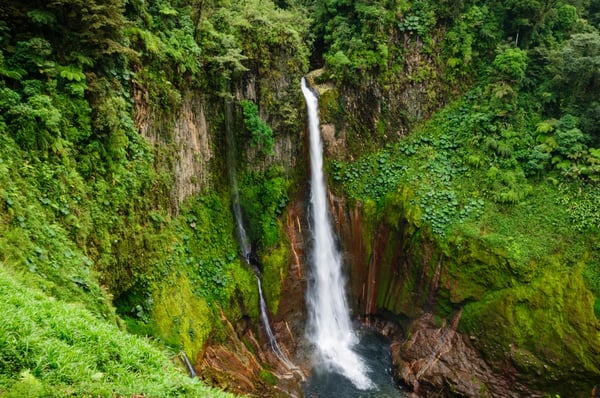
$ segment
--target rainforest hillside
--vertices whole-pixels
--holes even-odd
[[[323,129],[337,132],[329,141],[331,181],[337,183],[338,195],[347,199],[351,223],[360,221],[362,232],[349,232],[351,248],[355,274],[363,274],[368,282],[354,286],[355,299],[367,313],[390,312],[401,322],[427,312],[455,323],[500,374],[521,373],[517,378],[546,393],[586,396],[597,382],[600,363],[599,317],[599,166],[598,37],[597,3],[555,2],[522,2],[398,3],[395,15],[371,5],[355,4],[341,14],[336,2],[317,10],[323,37],[325,70],[313,76],[321,92]],[[437,385],[437,390],[456,387],[453,381]],[[404,371],[399,370],[405,382],[413,384]],[[326,83],[338,81],[334,88]]]
[[[495,371],[510,373],[541,393],[587,396],[600,378],[600,4],[599,0],[415,1],[280,0],[96,0],[0,1],[0,317],[0,396],[226,396],[185,375],[172,362],[185,353],[199,369],[206,347],[223,343],[234,333],[226,321],[258,331],[258,295],[254,272],[241,258],[232,211],[231,170],[238,178],[240,202],[271,312],[277,314],[284,282],[298,255],[285,220],[306,201],[305,113],[299,82],[306,73],[319,92],[329,187],[348,209],[360,209],[362,251],[355,256],[354,275],[367,275],[369,264],[377,264],[377,276],[367,304],[359,297],[362,280],[351,281],[354,305],[360,313],[382,314],[399,323],[430,311],[440,323],[462,314],[458,327]],[[204,381],[242,393],[207,370]],[[267,388],[274,383],[265,363],[256,382]],[[406,268],[398,272],[400,251]]]

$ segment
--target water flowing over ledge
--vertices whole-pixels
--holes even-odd
[[[308,339],[315,345],[321,366],[346,376],[359,389],[365,390],[375,387],[367,374],[368,370],[362,358],[353,351],[353,347],[358,341],[350,320],[348,305],[345,294],[340,255],[336,248],[327,206],[325,182],[323,172],[323,155],[318,114],[318,100],[315,94],[307,85],[305,79],[302,79],[302,89],[307,105],[310,141],[311,181],[311,222],[313,243],[311,259],[312,276],[307,293],[307,302],[309,314],[308,331]]]

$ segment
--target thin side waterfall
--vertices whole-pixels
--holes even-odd
[[[312,255],[312,278],[308,288],[307,301],[309,312],[309,321],[308,338],[316,346],[320,361],[327,369],[332,370],[345,376],[359,389],[364,390],[375,387],[367,375],[368,370],[362,358],[352,350],[358,339],[352,327],[345,294],[340,255],[335,245],[334,235],[329,219],[325,181],[322,168],[323,164],[322,147],[318,114],[318,98],[302,78],[302,89],[307,105],[310,141],[311,179],[311,195],[310,199],[313,240]]]
[[[237,174],[235,166],[236,162],[236,155],[232,124],[232,106],[231,101],[226,100],[225,105],[225,118],[227,153],[227,160],[231,191],[232,205],[235,221],[236,219],[238,240],[243,257],[247,264],[253,268],[257,281],[260,303],[260,316],[272,350],[279,360],[289,369],[295,369],[296,367],[286,356],[279,346],[271,328],[267,313],[267,308],[263,293],[260,275],[260,269],[250,262],[251,248],[242,217],[237,180]]]
[[[184,351],[180,351],[179,357],[182,362],[186,368],[190,377],[193,378],[197,377],[197,374],[193,366],[189,360],[189,359]]]
[[[236,163],[236,156],[235,143],[233,135],[232,120],[233,120],[232,111],[232,105],[231,101],[227,100],[225,102],[225,121],[227,152],[227,157],[228,173],[230,181],[230,185],[232,205],[235,221],[236,219],[238,240],[243,257],[249,265],[250,262],[251,248],[244,225],[241,210],[237,180]]]
[[[258,286],[260,305],[261,320],[262,320],[265,330],[268,336],[271,348],[273,352],[282,363],[290,370],[297,369],[296,365],[295,365],[288,359],[286,355],[281,349],[272,331],[267,314],[267,309],[266,304],[263,293],[261,281],[259,275],[256,275]],[[255,268],[255,272],[257,271]]]

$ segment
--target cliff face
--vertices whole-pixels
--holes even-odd
[[[514,379],[522,384],[515,396],[534,395],[538,392],[587,394],[600,370],[599,324],[593,310],[594,298],[583,275],[585,266],[564,267],[565,258],[557,255],[524,266],[485,229],[441,239],[424,220],[418,196],[409,185],[399,184],[379,203],[356,200],[334,185],[331,204],[346,254],[353,307],[356,314],[385,316],[408,327],[409,337],[398,352],[411,360],[397,367],[397,377],[420,391],[448,388],[472,397],[477,390],[508,391],[502,380]],[[263,270],[267,295],[276,319],[274,328],[287,345],[301,350],[302,344],[293,339],[303,333],[303,240],[304,221],[297,216],[302,213],[304,159],[303,106],[298,85],[300,64],[288,66],[291,56],[284,55],[263,63],[254,58],[250,70],[231,82],[230,94],[234,104],[234,126],[245,218]],[[354,161],[406,136],[415,124],[430,116],[452,98],[454,89],[441,79],[446,66],[424,48],[421,39],[406,36],[402,47],[404,75],[386,82],[369,79],[354,87],[332,84],[321,70],[310,75],[311,82],[319,84],[322,130],[328,160]],[[167,115],[145,103],[142,89],[136,91],[136,124],[140,132],[154,145],[158,168],[172,176],[170,203],[172,214],[177,214],[187,198],[215,189],[226,192],[224,96],[183,90],[177,110]],[[272,152],[252,143],[239,104],[248,99],[259,105],[258,116],[273,128]],[[241,299],[230,301],[229,316],[235,330],[238,339],[248,316],[255,318],[255,293],[246,285],[238,287]],[[177,329],[176,341],[189,341],[180,325],[193,320],[194,314],[184,308],[182,312],[159,315],[164,336]],[[213,356],[227,351],[212,330],[202,330],[192,349],[192,356],[211,338],[210,358],[200,355],[197,363],[221,363]],[[431,356],[447,358],[445,376],[435,379],[435,368],[417,365]],[[470,385],[459,384],[460,375],[471,374],[466,363],[475,361],[485,368]],[[161,288],[155,304],[156,314],[168,306],[169,288]],[[422,350],[442,335],[448,337],[437,352]],[[280,190],[290,196],[269,197],[269,193]],[[188,308],[203,308],[207,305],[201,300]],[[280,301],[281,288],[290,293]],[[192,294],[180,298],[194,303]],[[234,226],[230,219],[228,227],[233,234]]]
[[[398,342],[395,349],[396,375],[400,381],[423,393],[448,389],[469,396],[479,396],[475,391],[486,391],[504,396],[541,396],[550,392],[584,397],[591,391],[600,370],[600,325],[594,313],[594,296],[586,286],[581,265],[566,271],[554,262],[557,256],[524,274],[517,262],[507,254],[505,248],[494,245],[485,232],[472,236],[458,235],[443,241],[421,222],[411,189],[399,187],[397,193],[389,195],[379,209],[371,202],[350,201],[332,195],[333,212],[343,244],[350,282],[352,303],[356,314],[384,316],[406,326],[407,340]],[[468,367],[474,362],[481,362],[480,372],[471,372]],[[423,365],[434,357],[438,359],[433,367]],[[464,374],[468,374],[470,382],[464,383]],[[447,336],[447,346],[440,345]]]
[[[182,91],[180,104],[173,113],[149,103],[147,92],[140,86],[134,88],[136,130],[155,148],[156,166],[170,175],[172,179],[169,197],[173,214],[177,214],[184,200],[216,185],[222,186],[222,177],[227,178],[227,166],[224,162],[226,150],[225,144],[224,105],[225,99],[187,89]],[[238,82],[239,87],[234,90],[235,104],[247,100],[265,104],[260,109],[260,115],[274,130],[273,150],[267,155],[261,152],[262,148],[252,144],[244,134],[243,116],[239,106],[234,106],[234,134],[238,136],[235,149],[238,154],[238,167],[244,170],[264,171],[273,166],[284,168],[287,175],[297,175],[298,168],[303,169],[304,137],[301,125],[302,115],[299,88],[299,76],[279,74],[279,78],[266,77],[262,81],[251,75]],[[256,93],[263,93],[262,98]]]
[[[555,264],[561,256],[554,256],[545,263],[527,271],[485,232],[440,239],[424,224],[411,187],[400,186],[380,204],[345,198],[333,184],[335,193],[330,198],[332,211],[345,251],[351,297],[355,314],[383,316],[405,326],[409,336],[398,351],[397,378],[423,392],[448,387],[469,397],[481,389],[520,396],[559,392],[583,396],[589,392],[600,368],[599,326],[593,311],[594,298],[586,286],[581,266],[566,271]],[[297,188],[291,188],[292,201],[278,218],[279,243],[261,251],[268,301],[273,304],[275,332],[291,350],[302,351],[304,287],[304,221],[301,216],[303,203],[304,136],[302,132],[303,108],[297,82],[287,76],[271,82],[249,77],[234,90],[236,101],[248,99],[261,103],[260,116],[275,127],[273,150],[268,156],[247,140],[238,142],[240,176],[266,176],[278,167]],[[224,129],[221,100],[206,101],[200,94],[188,92],[183,97],[180,110],[170,117],[154,116],[142,102],[138,102],[138,127],[160,154],[166,146],[168,154],[162,158],[174,177],[171,199],[172,209],[177,212],[185,198],[218,186],[224,177]],[[404,135],[410,126],[408,119],[391,119],[403,105],[419,108],[414,93],[425,103],[423,113],[411,111],[411,119],[418,119],[433,110],[423,87],[417,85],[403,95],[385,92],[374,83],[362,93],[345,92],[330,85],[321,90],[322,132],[328,159],[353,159],[391,138],[377,133],[377,125],[394,125],[398,136]],[[236,339],[244,335],[241,321],[250,313],[243,303],[245,299],[233,305],[231,321],[237,326]],[[200,364],[220,363],[217,354],[227,352],[224,346],[216,345],[197,358]],[[462,375],[470,373],[467,363],[479,362],[483,371],[474,376],[472,383],[461,384]],[[445,358],[445,370],[417,365],[430,356]],[[214,334],[206,329],[192,351],[197,353]],[[241,109],[235,107],[234,128],[239,133],[244,130]],[[296,106],[296,113],[288,120],[282,117],[280,105]],[[382,112],[381,104],[392,97],[397,107],[394,112]],[[443,334],[448,342],[436,352],[423,349],[436,343]],[[191,320],[198,315],[185,311],[167,318]],[[219,376],[211,370],[203,369],[214,380],[227,380],[229,376]],[[511,390],[505,380],[516,380],[520,388]],[[169,334],[173,320],[165,323],[165,334]],[[156,308],[172,305],[159,299]],[[279,301],[282,286],[289,294]],[[286,95],[269,97],[274,89]],[[233,375],[236,369],[222,372]],[[194,301],[192,296],[180,299]],[[445,319],[452,327],[443,326]],[[364,138],[366,147],[359,147]]]
[[[204,93],[196,89],[182,89],[173,108],[161,107],[140,84],[134,86],[136,128],[153,148],[155,169],[163,176],[168,176],[168,198],[164,198],[173,219],[185,219],[179,233],[188,236],[181,247],[177,243],[168,256],[172,274],[124,293],[123,300],[129,305],[128,297],[139,296],[147,297],[141,306],[154,335],[184,350],[194,360],[198,373],[209,382],[235,392],[268,394],[276,384],[282,390],[298,389],[300,373],[291,373],[272,353],[258,316],[258,291],[251,266],[241,261],[235,241],[236,229],[230,205],[230,172],[236,171],[245,227],[252,243],[253,259],[261,270],[263,287],[271,319],[278,313],[281,291],[293,284],[298,292],[297,300],[303,304],[304,298],[300,279],[288,280],[289,268],[296,274],[300,268],[299,246],[294,235],[286,239],[285,230],[301,235],[299,217],[289,210],[284,212],[289,195],[297,198],[303,194],[301,179],[304,168],[303,102],[299,86],[300,76],[290,69],[298,59],[288,59],[285,55],[273,54],[274,62],[281,70],[257,69],[244,74],[230,83],[231,94]],[[272,326],[285,351],[295,346],[294,333],[303,334],[302,322],[288,319],[289,311],[304,308],[296,302],[288,301]],[[241,105],[244,100],[258,104],[258,116],[273,129],[272,149],[254,144]],[[229,122],[234,138],[235,148],[227,148],[226,131]],[[184,247],[184,263],[173,263],[179,248]],[[232,102],[232,119],[225,121],[226,101]],[[202,269],[216,264],[219,272],[213,276]],[[235,165],[227,165],[227,153],[233,150]],[[253,364],[248,370],[242,370],[245,364]],[[225,199],[214,200],[214,195]],[[218,288],[212,286],[214,280]]]
[[[387,74],[385,65],[372,75],[358,68],[346,75],[346,84],[340,84],[336,73],[342,73],[352,60],[352,45],[329,61],[332,70],[317,70],[309,78],[320,94],[320,113],[333,211],[346,253],[353,306],[357,314],[379,314],[404,325],[431,314],[435,327],[462,335],[450,345],[477,353],[493,373],[522,382],[532,391],[521,390],[520,396],[540,393],[588,396],[600,372],[598,257],[597,227],[584,226],[595,216],[582,210],[587,204],[574,204],[597,185],[547,167],[530,170],[539,134],[540,121],[551,116],[558,118],[574,109],[546,109],[524,83],[509,79],[500,65],[504,56],[522,59],[522,77],[532,78],[541,61],[532,50],[511,49],[494,57],[489,40],[463,33],[484,26],[466,19],[453,19],[458,25],[428,31],[426,42],[409,30],[389,38],[390,67],[401,69],[403,73]],[[421,337],[407,340],[431,343],[428,322],[414,322],[424,329],[406,327]],[[456,38],[465,54],[461,60],[446,52]],[[437,389],[458,389],[456,382],[438,380]],[[414,386],[420,381],[406,373],[398,372],[404,381]],[[472,68],[484,65],[492,69],[479,76]],[[478,65],[474,58],[489,55],[491,59]],[[481,384],[491,390],[496,383],[491,379]],[[424,367],[414,373],[433,378]],[[444,318],[456,327],[442,328]],[[497,33],[502,36],[502,27],[492,24]],[[551,76],[538,77],[543,85]],[[412,345],[402,352],[417,352]],[[593,133],[587,133],[588,140],[595,140]],[[460,93],[473,83],[467,94]],[[460,34],[451,31],[460,25]],[[392,55],[399,48],[401,56]],[[483,11],[474,6],[470,11]]]
[[[265,148],[253,144],[245,137],[244,142],[239,142],[240,165],[244,170],[265,171],[272,167],[282,167],[287,175],[297,176],[305,169],[304,158],[304,131],[302,127],[305,119],[303,111],[303,101],[300,90],[300,82],[301,74],[296,71],[290,71],[290,65],[285,64],[297,62],[284,56],[275,63],[280,69],[265,70],[259,71],[240,81],[234,90],[235,101],[251,100],[260,105],[259,115],[272,128],[274,141],[272,151],[266,155],[260,152]],[[240,131],[243,127],[240,122],[236,128]]]
[[[221,80],[220,92],[205,82],[212,90],[183,88],[171,100],[172,107],[162,107],[141,83],[134,86],[136,128],[154,148],[155,169],[168,178],[168,205],[172,216],[181,215],[184,219],[181,236],[191,239],[172,250],[183,247],[180,260],[187,264],[170,266],[169,273],[191,265],[192,269],[175,277],[156,280],[141,288],[151,290],[151,316],[160,337],[176,345],[182,345],[190,357],[198,359],[198,363],[220,363],[206,359],[227,348],[219,345],[234,328],[240,339],[247,319],[256,319],[256,292],[245,266],[232,255],[230,239],[223,250],[211,248],[215,244],[212,234],[200,225],[218,224],[218,232],[235,236],[235,224],[230,216],[223,220],[214,213],[228,212],[230,204],[227,199],[220,203],[204,199],[211,191],[228,198],[224,109],[225,97],[233,102],[233,128],[236,139],[237,167],[245,221],[262,270],[267,300],[276,317],[275,329],[291,348],[297,344],[293,336],[303,335],[304,274],[302,269],[304,248],[301,237],[306,232],[305,220],[299,217],[304,190],[304,107],[299,88],[299,77],[307,68],[307,53],[296,32],[288,32],[289,23],[280,12],[283,23],[279,37],[286,41],[271,39],[273,24],[263,24],[264,19],[253,20],[255,10],[245,10],[244,15],[255,29],[246,32],[244,24],[232,24],[230,33],[239,39],[244,67],[214,66],[211,62],[226,62],[220,49],[213,49],[204,62],[224,75],[210,71]],[[398,46],[406,56],[405,68],[406,76],[387,88],[374,80],[365,82],[360,88],[340,88],[321,100],[323,133],[329,155],[345,159],[375,149],[406,134],[409,125],[431,114],[444,101],[445,93],[438,80],[418,77],[422,70],[428,70],[432,76],[443,71],[419,40],[411,40],[406,34],[403,44],[396,38]],[[361,223],[362,209],[353,208],[351,217],[342,217],[340,208],[340,226],[348,223],[355,249],[353,260],[369,258],[373,238],[379,236],[377,253],[391,257],[400,255],[397,248],[386,248],[387,240],[397,235],[386,229]],[[384,306],[377,300],[383,288],[378,285],[379,277],[390,267],[382,257],[372,261],[373,267],[352,266],[352,293],[368,313],[376,313]],[[236,327],[220,330],[216,305],[197,291],[211,290],[201,282],[209,277],[225,284],[217,275],[204,271],[208,263],[222,274],[221,264],[233,264],[235,281],[226,287],[228,300],[223,306],[226,318]],[[258,105],[258,116],[273,128],[273,147],[269,154],[262,145],[253,145],[239,104],[247,99]],[[395,294],[402,281],[390,279],[386,300],[408,308],[412,305]],[[281,287],[294,293],[284,297],[281,303],[281,313],[277,313]],[[212,21],[211,10],[195,17]],[[203,251],[211,254],[207,259],[197,260]],[[427,286],[414,286],[414,291],[425,291]],[[215,350],[203,349],[208,341]],[[271,198],[270,192],[284,192]],[[208,215],[200,209],[210,207]]]
[[[207,105],[205,97],[200,93],[188,90],[182,93],[182,100],[181,105],[174,115],[167,114],[159,109],[154,109],[146,102],[147,96],[141,87],[137,87],[134,93],[135,103],[135,121],[137,130],[153,146],[158,157],[159,165],[162,165],[173,179],[171,186],[170,199],[172,213],[177,214],[184,200],[211,186],[211,181],[214,177],[215,171],[210,168],[211,161],[215,155],[214,144],[214,139],[209,132],[210,128],[207,122],[205,109]],[[217,107],[213,107],[212,115],[223,111]]]

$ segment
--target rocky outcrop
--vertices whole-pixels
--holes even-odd
[[[290,253],[288,267],[284,274],[281,288],[282,292],[276,314],[269,313],[270,325],[281,350],[290,361],[283,361],[274,354],[262,324],[252,322],[247,316],[233,323],[222,314],[221,318],[224,327],[220,334],[224,341],[213,339],[207,343],[196,359],[196,370],[200,378],[225,390],[254,397],[303,397],[302,384],[309,372],[309,358],[307,354],[310,350],[304,335],[306,316],[304,303],[306,287],[305,252],[306,248],[304,206],[303,201],[296,201],[289,205],[283,217],[283,227],[287,240],[283,244],[287,245]]]
[[[300,76],[295,68],[293,60],[289,59],[283,54],[271,54],[282,58],[275,62],[282,70],[259,71],[249,74],[236,84],[233,94],[237,103],[243,100],[250,100],[256,103],[259,109],[259,115],[269,126],[273,131],[273,147],[271,152],[265,156],[263,149],[259,146],[251,144],[249,137],[244,140],[239,149],[243,166],[249,170],[264,171],[273,166],[283,167],[288,175],[293,174],[304,168],[303,155],[305,146],[303,142],[305,136],[302,128],[305,117],[303,109],[303,101],[300,89]],[[243,131],[243,125],[236,126],[238,131]],[[286,73],[280,73],[283,69]]]
[[[302,356],[306,351],[304,335],[307,315],[305,304],[305,295],[307,283],[307,270],[305,266],[307,258],[306,252],[307,248],[305,235],[306,227],[304,221],[304,202],[296,202],[290,206],[285,216],[285,231],[290,251],[290,264],[285,278],[282,285],[282,295],[277,314],[273,317],[273,328],[278,341],[290,349],[295,355],[294,361],[302,366],[308,361]]]
[[[450,323],[436,326],[432,314],[428,313],[412,322],[408,338],[402,342],[397,342],[392,345],[392,357],[394,364],[394,375],[398,381],[408,386],[419,396],[458,397],[504,397],[508,398],[531,397],[543,397],[541,393],[532,391],[514,380],[515,376],[515,369],[506,369],[501,375],[493,371],[473,347],[466,336],[456,331],[456,327],[460,319],[460,312]]]
[[[492,396],[536,396],[516,383],[550,394],[583,397],[588,396],[598,371],[598,323],[593,314],[593,298],[585,285],[580,266],[559,274],[549,267],[541,268],[535,277],[524,281],[517,280],[511,270],[515,267],[500,249],[493,246],[483,237],[455,237],[460,245],[441,242],[433,237],[413,219],[409,192],[400,190],[397,194],[388,198],[384,208],[375,213],[368,203],[351,204],[339,198],[332,199],[334,213],[345,249],[352,288],[351,300],[355,313],[384,314],[398,321],[421,319],[424,313],[439,323],[415,321],[407,341],[395,347],[397,361],[397,374],[404,382],[418,390],[445,391],[448,396],[480,397],[485,390]],[[451,327],[440,327],[440,319],[453,319]]]
[[[336,158],[342,158],[347,151],[345,134],[342,132],[338,137],[336,134],[336,130],[334,125],[330,123],[321,124],[321,133],[325,151],[325,156]]]
[[[203,188],[208,186],[210,178],[209,164],[214,154],[211,150],[210,138],[205,113],[205,104],[203,100],[189,93],[184,97],[184,101],[175,121],[173,141],[176,155],[173,164],[173,173],[175,180],[171,193],[172,203],[181,204],[186,197],[196,194]]]
[[[155,109],[147,103],[147,95],[142,87],[137,86],[134,92],[134,96],[136,104],[135,124],[139,132],[155,149],[155,153],[158,158],[157,166],[166,168],[173,179],[170,194],[171,211],[176,214],[184,199],[199,192],[210,185],[211,177],[210,162],[214,156],[205,109],[206,102],[200,93],[189,91],[183,92],[181,105],[174,114],[170,114],[164,110]]]
[[[222,315],[226,338],[222,343],[208,343],[196,359],[196,372],[200,378],[210,384],[231,392],[257,397],[298,397],[302,395],[300,387],[305,375],[298,369],[289,367],[273,354],[268,347],[260,344],[252,329],[248,319],[238,321],[236,328]]]

